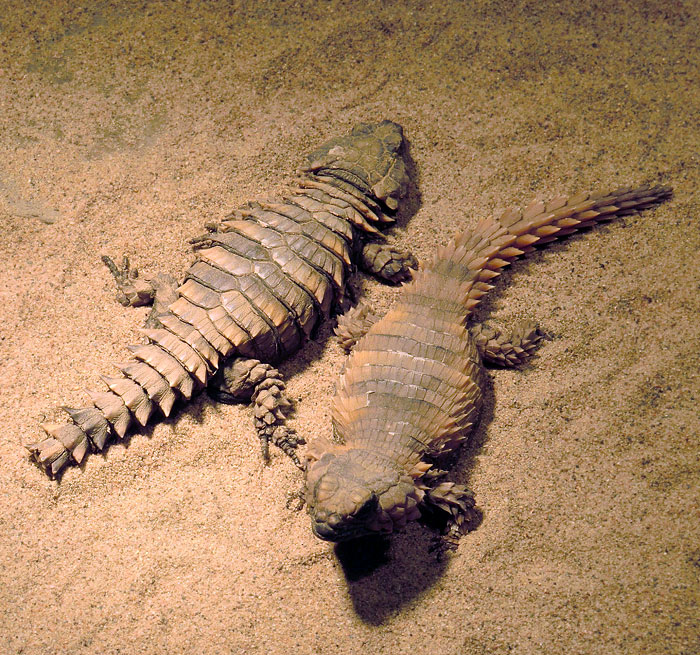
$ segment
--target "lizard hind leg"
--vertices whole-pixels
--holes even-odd
[[[509,333],[481,324],[471,328],[471,332],[483,362],[489,365],[494,366],[513,368],[522,365],[532,357],[544,336],[535,322],[526,320],[517,323]]]
[[[411,278],[411,269],[417,270],[418,266],[417,260],[408,250],[387,244],[371,242],[364,245],[360,257],[360,266],[364,271],[393,284],[404,282]]]
[[[128,257],[124,255],[121,267],[118,267],[110,257],[104,255],[101,259],[110,271],[115,280],[117,288],[117,300],[125,307],[132,307],[152,305],[152,309],[144,324],[150,328],[161,327],[158,316],[168,311],[168,307],[178,299],[177,289],[179,285],[177,280],[172,275],[160,274],[150,280],[145,280],[139,277],[138,270],[131,267]]]
[[[284,392],[285,385],[278,370],[270,365],[251,358],[237,357],[221,367],[209,383],[207,391],[213,399],[228,404],[235,404],[251,401],[254,407],[254,422],[256,431],[260,440],[263,457],[266,462],[269,458],[269,444],[272,443],[289,456],[298,468],[303,468],[296,452],[297,446],[306,442],[290,428],[284,424],[291,405]]]
[[[334,331],[339,343],[345,352],[350,352],[360,338],[366,334],[372,326],[379,318],[370,308],[366,303],[361,302],[338,318],[337,325]]]

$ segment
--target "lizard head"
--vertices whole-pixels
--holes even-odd
[[[399,199],[406,194],[408,183],[408,176],[404,159],[404,140],[401,125],[385,120],[379,123],[371,124],[361,123],[355,127],[349,135],[332,139],[308,155],[308,165],[304,170],[318,175],[331,177],[353,188],[392,211],[397,208]]]
[[[320,457],[309,462],[306,479],[306,497],[314,534],[324,540],[337,542],[377,533],[387,534],[405,525],[407,521],[418,518],[421,511],[417,508],[423,494],[415,485],[412,478],[400,470],[389,468],[384,463],[374,460],[372,454],[358,449],[344,450],[337,448],[323,453]]]

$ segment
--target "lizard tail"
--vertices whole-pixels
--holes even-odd
[[[139,426],[144,427],[157,409],[164,416],[169,416],[178,398],[189,399],[206,385],[209,376],[218,364],[218,355],[193,327],[185,323],[171,312],[158,316],[162,327],[143,330],[150,343],[128,346],[134,358],[128,364],[117,366],[123,375],[113,377],[101,376],[108,390],[88,393],[94,406],[78,408],[63,407],[71,419],[68,423],[42,425],[47,437],[26,447],[39,466],[53,478],[71,461],[80,464],[90,451],[103,451],[110,438],[122,439]]]
[[[491,281],[500,274],[503,268],[519,257],[533,251],[535,247],[558,239],[599,222],[634,213],[654,206],[669,198],[673,192],[670,186],[626,187],[610,192],[586,192],[571,196],[561,196],[547,202],[535,201],[523,209],[509,209],[498,218],[482,219],[475,228],[458,234],[446,246],[439,248],[434,258],[415,277],[415,292],[429,289],[433,298],[437,293],[443,301],[452,304],[457,303],[465,317],[469,316],[489,290],[493,288]]]

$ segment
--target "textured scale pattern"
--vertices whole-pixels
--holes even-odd
[[[435,459],[452,452],[466,439],[478,416],[482,400],[484,375],[479,350],[490,360],[505,365],[522,363],[540,338],[531,322],[516,330],[510,342],[490,329],[472,336],[465,326],[472,311],[492,286],[490,282],[513,260],[540,245],[591,224],[651,207],[670,196],[670,187],[643,187],[607,193],[585,193],[570,197],[559,197],[547,203],[537,201],[522,210],[509,210],[497,219],[484,219],[473,229],[458,235],[407,283],[394,306],[360,338],[346,363],[333,404],[333,423],[337,441],[319,439],[309,445],[305,495],[316,536],[336,542],[370,533],[389,533],[421,515],[421,510],[438,508],[447,514],[449,531],[457,535],[468,523],[475,503],[469,490],[449,482],[438,482],[445,473],[434,468]],[[350,318],[338,329],[345,343],[356,339]],[[368,320],[365,308],[357,312],[357,325]]]
[[[237,357],[250,358],[267,364],[261,368],[255,363],[242,369],[257,382],[244,385],[256,404],[256,420],[263,431],[267,423],[271,431],[282,420],[284,407],[279,398],[282,384],[276,371],[269,366],[293,354],[341,301],[348,273],[361,256],[363,241],[380,234],[377,227],[394,220],[383,211],[396,209],[407,185],[402,129],[388,120],[377,124],[357,126],[350,135],[332,140],[311,154],[296,187],[286,197],[266,202],[252,202],[229,215],[214,232],[193,240],[198,255],[166,310],[157,316],[157,326],[143,330],[148,343],[128,347],[134,359],[120,368],[122,377],[102,377],[107,390],[90,394],[93,406],[80,409],[67,409],[71,423],[43,426],[48,437],[27,447],[36,461],[49,475],[56,475],[70,462],[80,463],[91,450],[102,451],[112,437],[123,438],[133,427],[146,425],[156,413],[168,417],[179,400],[186,401],[203,389],[223,364]],[[132,297],[123,294],[128,304],[144,304],[148,296],[147,285],[134,283]]]

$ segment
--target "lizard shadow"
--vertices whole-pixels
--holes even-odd
[[[460,556],[469,545],[469,534],[461,538],[458,551],[439,558],[433,550],[436,533],[427,528],[440,528],[433,516],[407,526],[406,532],[393,538],[381,537],[367,537],[335,545],[335,552],[346,579],[348,591],[354,610],[360,619],[371,625],[381,625],[399,612],[401,608],[412,603],[437,582],[447,569],[452,558]],[[480,420],[471,435],[469,440],[455,457],[456,463],[450,467],[449,479],[467,486],[478,457],[486,441],[487,428],[493,417],[494,401],[493,386],[490,376],[485,376],[483,405]],[[477,506],[477,518],[472,521],[469,527],[470,531],[477,529],[483,517]]]

